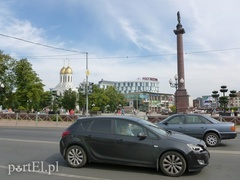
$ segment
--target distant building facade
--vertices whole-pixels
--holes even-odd
[[[236,94],[238,95],[231,100],[232,101],[231,104],[233,107],[240,107],[240,92],[239,90]]]
[[[106,89],[108,86],[112,86],[116,88],[117,91],[122,93],[123,94],[138,92],[146,92],[159,93],[159,82],[157,78],[146,77],[142,77],[142,78],[135,81],[123,81],[119,82],[115,81],[107,81],[102,79],[98,84],[100,88]]]
[[[172,94],[161,93],[143,92],[133,92],[135,93],[130,93],[124,94],[124,95],[128,102],[130,107],[134,108],[132,109],[137,109],[141,111],[149,112],[154,113],[160,113],[164,110],[169,110],[169,107],[173,105],[174,103],[174,99]]]
[[[99,88],[101,88],[105,89],[110,86],[115,87],[117,91],[123,94],[127,100],[128,101],[128,105],[133,109],[137,109],[141,111],[152,112],[160,113],[163,109],[167,109],[174,104],[174,97],[172,94],[160,93],[159,92],[159,82],[157,78],[147,77],[144,77],[140,78],[135,81],[120,81],[122,82],[102,80],[98,83]]]
[[[210,95],[207,95],[203,96],[193,100],[193,107],[197,109],[215,109],[219,108],[220,104],[219,102],[219,98],[214,98]],[[227,108],[232,108],[232,107],[236,108],[236,107],[240,108],[240,91],[236,92],[237,96],[232,98],[230,97],[228,97],[228,101]]]

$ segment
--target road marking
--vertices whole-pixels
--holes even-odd
[[[57,173],[51,173],[51,175],[48,174],[48,172],[37,171],[33,171],[30,173],[35,173],[42,174],[50,176],[57,176],[69,178],[83,179],[94,180],[109,180],[111,179],[98,178],[86,176],[82,176],[69,174]],[[0,164],[0,168],[5,169],[9,169],[9,167],[1,165]]]
[[[219,150],[209,150],[210,153],[223,154],[227,154],[240,155],[240,151],[233,151]]]
[[[16,139],[4,138],[0,138],[0,140],[5,141],[10,141],[21,142],[36,143],[52,144],[59,144],[59,142],[51,141],[46,141],[32,140],[28,140]]]
[[[8,141],[21,142],[32,143],[36,143],[51,144],[59,144],[59,142],[51,141],[46,141],[30,140],[15,139],[5,138],[0,138],[0,142],[1,140],[4,141]],[[234,151],[218,150],[209,150],[210,153],[223,154],[227,154],[240,155],[240,151]]]

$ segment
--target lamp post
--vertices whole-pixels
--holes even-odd
[[[212,91],[212,97],[215,99],[216,103],[216,107],[215,107],[217,110],[218,106],[218,101],[219,95],[217,90],[213,90],[215,91]]]
[[[172,79],[169,80],[170,87],[177,89],[176,90],[175,95],[175,99],[176,113],[178,113],[178,104],[177,97],[178,99],[177,94],[178,93],[176,93],[178,89],[179,83],[183,84],[184,83],[184,79],[182,77],[179,82],[178,84],[178,78],[177,73],[174,77],[175,82],[174,83]]]
[[[88,77],[90,74],[90,72],[88,68],[88,52],[81,52],[81,53],[86,55],[86,73],[85,71],[86,75],[86,79],[85,83],[82,84],[86,87],[84,87],[85,91],[86,99],[86,116],[88,116],[88,110],[89,112],[88,107],[88,85],[89,87],[88,81]]]
[[[223,96],[220,97],[220,102],[223,106],[224,109],[223,110],[224,114],[226,111],[226,105],[228,102],[228,97],[225,96],[225,94],[228,90],[226,85],[222,85],[220,91],[221,92],[223,93]]]
[[[90,73],[88,67],[88,52],[85,52],[86,56],[86,82],[85,86],[86,98],[86,116],[88,116],[88,77]]]
[[[0,83],[0,98],[1,96],[2,90],[3,90],[5,86],[4,85],[1,81]],[[2,110],[2,105],[0,105],[0,110]]]

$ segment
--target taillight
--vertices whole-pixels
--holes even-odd
[[[67,130],[62,133],[62,138],[63,138],[69,134],[70,134],[70,131],[67,131]]]
[[[236,131],[236,127],[235,126],[231,126],[230,129],[230,130],[235,132]]]

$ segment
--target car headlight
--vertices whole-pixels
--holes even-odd
[[[187,145],[191,150],[195,152],[199,152],[203,151],[202,147],[195,145],[191,144],[187,144]]]

